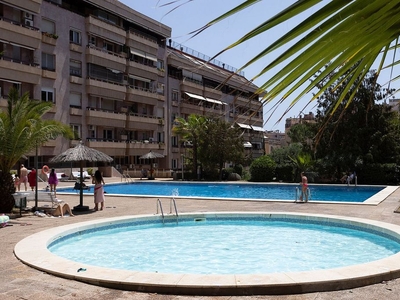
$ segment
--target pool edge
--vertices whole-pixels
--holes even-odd
[[[162,274],[121,270],[117,272],[109,269],[84,265],[80,263],[68,261],[53,254],[46,248],[53,239],[63,233],[114,222],[140,218],[162,218],[157,215],[139,215],[110,218],[93,221],[89,221],[48,229],[30,236],[22,240],[15,246],[14,251],[16,257],[29,266],[54,275],[65,278],[105,287],[136,291],[169,294],[202,295],[225,295],[288,294],[337,290],[359,287],[393,279],[400,277],[400,257],[399,253],[383,259],[360,265],[327,270],[286,273],[240,275]],[[375,226],[391,232],[400,238],[400,226],[382,222],[364,219],[331,215],[276,212],[195,212],[181,215],[199,217],[228,216],[274,215],[293,217],[298,216],[302,218],[322,218],[363,224],[367,227]],[[82,267],[85,271],[78,272]]]

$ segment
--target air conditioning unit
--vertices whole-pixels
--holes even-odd
[[[33,27],[33,20],[25,19],[25,26]]]
[[[26,19],[33,20],[33,15],[31,13],[25,12],[24,15],[25,20]]]

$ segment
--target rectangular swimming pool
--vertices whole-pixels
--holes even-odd
[[[290,184],[250,183],[215,183],[211,182],[205,183],[179,182],[151,182],[137,181],[137,182],[114,184],[106,184],[105,189],[106,193],[110,195],[127,196],[156,197],[214,198],[256,200],[271,200],[294,201],[296,198],[296,190],[301,188],[298,184]],[[309,201],[346,202],[361,203],[387,188],[384,186],[363,186],[331,185],[316,185],[309,184],[310,194]],[[72,193],[78,192],[70,188],[60,188],[57,192]],[[84,191],[84,193],[93,193],[93,189],[90,191]]]

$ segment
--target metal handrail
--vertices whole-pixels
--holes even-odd
[[[159,212],[158,208],[160,207],[160,212],[161,210],[163,225],[164,223],[164,215],[161,201],[159,200],[161,199],[157,199],[157,215]]]
[[[178,219],[179,217],[177,209],[176,202],[174,198],[171,198],[170,203],[170,214],[172,214],[172,202],[174,205],[175,212],[177,219],[176,217],[176,221],[178,224]]]

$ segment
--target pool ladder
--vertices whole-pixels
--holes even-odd
[[[296,186],[295,195],[295,201],[296,203],[299,199],[301,192],[299,188],[297,187]],[[307,188],[307,203],[311,198],[311,193],[310,188]],[[304,202],[304,199],[303,200]]]
[[[170,203],[170,213],[172,216],[172,204],[174,207],[176,217],[176,221],[178,225],[178,219],[179,217],[177,209],[176,202],[174,198],[171,198]],[[157,215],[159,212],[159,208],[162,216],[162,219],[164,225],[165,217],[163,210],[162,204],[160,200],[161,199],[157,199]]]

